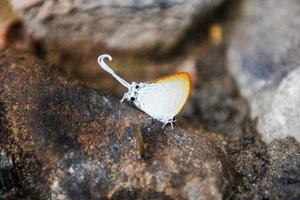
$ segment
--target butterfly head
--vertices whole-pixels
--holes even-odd
[[[141,83],[132,82],[129,88],[128,87],[128,91],[125,95],[127,96],[125,97],[128,101],[135,102],[136,102],[137,99],[139,94],[140,89],[144,86],[142,86],[142,83]]]

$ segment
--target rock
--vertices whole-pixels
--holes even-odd
[[[243,2],[241,10],[242,12],[241,20],[236,23],[236,27],[231,37],[231,41],[228,53],[228,66],[238,85],[243,96],[249,101],[251,108],[251,114],[252,118],[257,117],[270,110],[272,104],[272,100],[281,81],[288,73],[300,65],[300,38],[299,31],[300,33],[299,13],[300,5],[298,0],[280,1],[264,0],[266,1],[255,0]]]
[[[266,142],[270,142],[275,139],[282,139],[287,136],[291,136],[296,138],[300,143],[300,121],[299,123],[300,115],[300,69],[297,69],[291,72],[290,72],[288,76],[284,78],[280,85],[275,93],[274,98],[270,106],[270,110],[264,114],[259,118],[258,125],[258,129],[261,134],[263,138]]]
[[[273,141],[267,145],[261,140],[259,134],[254,130],[255,123],[250,130],[243,132],[246,134],[241,138],[232,138],[228,141],[227,152],[230,156],[235,173],[234,176],[235,178],[233,187],[231,192],[233,199],[252,199],[256,200],[263,199],[279,199],[284,200],[295,199],[299,199],[300,195],[299,189],[300,187],[300,181],[299,183],[300,173],[299,167],[300,161],[300,145],[292,138],[287,138]]]
[[[300,172],[299,168],[300,164],[300,145],[295,140],[291,138],[286,138],[288,139],[278,140],[273,142],[268,146],[268,150],[270,159],[269,160],[270,164],[269,164],[267,172],[258,188],[262,193],[264,198],[273,199],[300,199]]]
[[[100,1],[92,0],[64,1],[42,0],[10,0],[11,4],[25,24],[25,26],[34,38],[41,39],[48,45],[53,46],[61,44],[65,45],[68,44],[74,47],[79,44],[87,46],[96,46],[100,49],[121,50],[137,50],[138,52],[149,49],[168,49],[176,44],[193,22],[221,4],[224,0],[190,0],[186,1],[180,0],[168,0],[164,1],[152,0],[134,1],[130,0],[122,1],[118,0],[112,1],[106,0]]]
[[[230,189],[231,170],[225,150],[226,141],[222,136],[213,134],[205,134],[201,132],[182,128],[175,124],[175,130],[163,129],[161,123],[149,119],[149,117],[126,103],[121,103],[116,99],[86,87],[75,81],[70,80],[59,70],[51,67],[27,54],[16,53],[9,50],[0,50],[0,77],[1,93],[0,98],[2,114],[0,120],[2,127],[0,146],[9,151],[14,161],[14,171],[19,178],[18,183],[19,189],[24,198],[41,199],[187,199],[221,199],[225,197]],[[145,156],[141,158],[138,149],[137,130],[144,136],[145,149]]]

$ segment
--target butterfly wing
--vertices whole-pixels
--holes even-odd
[[[190,78],[188,73],[183,72],[181,73],[176,73],[159,79],[148,84],[139,91],[139,93],[136,105],[138,107],[152,117],[159,120],[163,122],[167,122],[175,116],[181,111],[187,100],[190,93],[190,84],[191,86]]]

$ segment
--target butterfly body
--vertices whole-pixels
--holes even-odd
[[[187,100],[190,93],[190,89],[191,83],[189,74],[185,72],[181,72],[179,73],[175,73],[161,78],[151,82],[138,83],[134,82],[130,84],[125,81],[119,77],[115,74],[111,74],[122,84],[128,88],[128,92],[125,93],[121,101],[126,100],[133,102],[134,105],[149,115],[153,118],[158,120],[164,123],[164,126],[169,123],[171,123],[172,129],[175,116],[181,111]],[[110,73],[115,72],[106,70],[106,64],[102,62],[104,57],[99,56],[98,61],[100,66]],[[106,57],[109,55],[101,55]]]

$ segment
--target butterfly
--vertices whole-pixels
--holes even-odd
[[[190,94],[191,86],[191,78],[187,72],[182,72],[176,73],[162,77],[156,80],[149,82],[143,82],[139,83],[133,82],[130,84],[115,73],[104,61],[106,57],[109,61],[113,60],[111,56],[107,54],[103,54],[98,57],[98,63],[103,69],[109,73],[124,86],[128,89],[121,100],[122,103],[125,100],[132,102],[138,108],[153,118],[163,123],[163,128],[170,123],[173,130],[174,128],[173,124],[176,120],[175,117],[182,109],[187,101]]]

